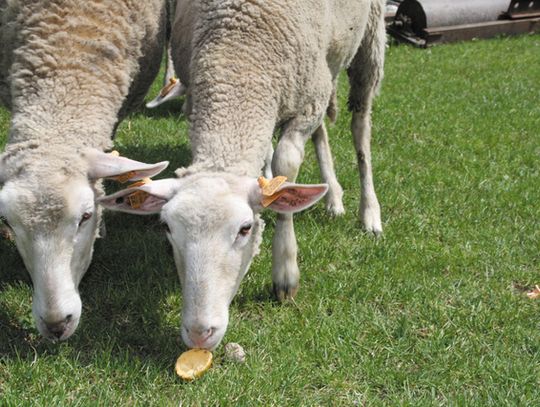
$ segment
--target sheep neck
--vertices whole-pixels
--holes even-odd
[[[236,86],[232,83],[225,83],[221,82],[201,89],[193,99],[190,134],[193,156],[193,164],[199,169],[206,171],[223,171],[243,175],[255,176],[259,175],[269,148],[277,118],[275,98],[263,89],[252,84],[244,84]]]

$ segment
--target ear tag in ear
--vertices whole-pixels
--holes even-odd
[[[115,177],[112,177],[110,178],[118,182],[123,183],[127,182],[130,179],[136,175],[136,172],[134,171],[130,171],[119,175]]]
[[[118,182],[123,183],[127,182],[130,178],[134,177],[136,173],[135,171],[132,171],[121,174],[115,177],[110,178]],[[120,157],[120,155],[118,151],[114,150],[109,153],[109,154],[115,157]]]
[[[134,209],[139,209],[146,200],[150,195],[150,194],[144,191],[138,190],[127,196],[128,204]],[[143,180],[139,181],[128,186],[128,189],[141,186],[153,181],[149,178],[144,178]]]
[[[263,197],[261,201],[262,206],[266,208],[273,202],[279,198],[285,191],[280,191],[276,192],[282,184],[286,182],[287,177],[283,176],[277,176],[269,180],[261,176],[258,179],[259,186],[260,186]]]
[[[163,87],[160,91],[159,95],[162,97],[165,97],[174,87],[178,81],[178,79],[174,77],[172,77],[169,79],[169,83]]]

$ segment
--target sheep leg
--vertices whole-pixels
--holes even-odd
[[[348,71],[350,85],[349,108],[352,112],[351,128],[357,157],[361,187],[360,210],[360,217],[365,229],[377,235],[382,233],[380,206],[375,192],[372,173],[371,156],[371,113],[372,101],[377,92],[383,73],[385,41],[384,19],[379,15],[381,11],[377,9],[372,11],[365,36]]]
[[[272,167],[272,162],[274,151],[272,143],[270,142],[266,157],[265,158],[263,171],[265,178],[269,179],[273,178]]]
[[[173,59],[171,53],[171,47],[169,42],[166,52],[167,52],[166,57],[166,70],[163,81],[163,87],[167,86],[169,83],[171,78],[176,77],[173,63]]]
[[[280,302],[294,297],[299,287],[299,279],[300,275],[297,263],[297,246],[294,229],[293,216],[291,213],[278,213],[272,248],[272,272],[273,290],[276,297]],[[273,156],[272,169],[274,174],[287,176],[289,182],[294,182],[297,176],[299,169],[304,157],[304,147],[309,134],[307,136],[297,131],[284,131],[283,135],[279,141]]]
[[[328,140],[328,136],[325,125],[323,122],[311,137],[314,144],[322,180],[329,185],[329,190],[325,197],[326,209],[331,215],[336,216],[344,214],[345,210],[342,202],[343,190],[336,177],[333,160]]]
[[[361,189],[360,208],[360,217],[366,231],[372,232],[376,235],[382,234],[382,228],[380,210],[380,206],[375,192],[372,173],[370,142],[371,127],[370,122],[369,115],[364,115],[357,113],[353,113],[351,128],[355,145],[360,176]]]

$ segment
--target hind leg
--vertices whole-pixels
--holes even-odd
[[[354,113],[351,127],[355,145],[360,176],[361,189],[361,193],[359,215],[366,231],[379,235],[382,231],[380,206],[375,192],[372,173],[371,156],[370,146],[371,130],[369,115]]]
[[[349,108],[352,112],[352,118],[351,129],[356,152],[359,171],[361,188],[360,210],[359,216],[366,230],[377,235],[382,233],[382,227],[379,203],[375,191],[372,172],[371,153],[371,115],[372,101],[377,92],[383,73],[385,42],[386,38],[382,8],[373,6],[365,36],[348,71],[350,84]]]
[[[335,173],[333,161],[329,144],[327,131],[324,123],[322,123],[311,137],[314,144],[322,180],[329,185],[329,190],[325,196],[326,208],[331,215],[336,216],[344,214],[345,210],[342,202],[343,192],[342,188],[337,179]]]
[[[274,151],[272,143],[270,142],[267,153],[265,158],[263,170],[263,175],[264,173],[265,178],[269,179],[273,178],[272,167],[272,161],[274,153]]]

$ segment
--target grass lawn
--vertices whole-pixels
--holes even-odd
[[[363,233],[357,219],[359,184],[346,107],[346,79],[341,80],[340,117],[329,133],[338,175],[344,188],[346,216],[330,219],[321,204],[295,217],[302,277],[297,302],[281,305],[270,298],[271,243],[274,215],[266,214],[267,227],[262,248],[231,307],[231,321],[224,342],[239,342],[247,352],[247,362],[241,366],[223,359],[223,345],[215,353],[215,366],[199,381],[184,384],[173,372],[174,360],[184,349],[179,338],[181,295],[171,250],[155,218],[107,213],[108,237],[96,243],[94,260],[80,286],[84,310],[78,332],[65,343],[53,344],[39,338],[31,319],[31,283],[13,244],[0,239],[0,404],[5,405],[304,405],[494,405],[540,405],[540,300],[529,300],[523,293],[540,283],[540,35],[440,46],[427,51],[396,45],[388,49],[385,81],[373,115],[373,149],[374,175],[383,216],[384,236],[377,240]],[[120,126],[115,146],[124,155],[149,162],[167,159],[172,162],[164,176],[173,176],[173,170],[190,162],[186,123],[178,101],[155,110],[134,114]],[[320,176],[310,144],[299,181],[318,182]],[[5,110],[0,110],[0,145],[4,145],[10,117]]]

